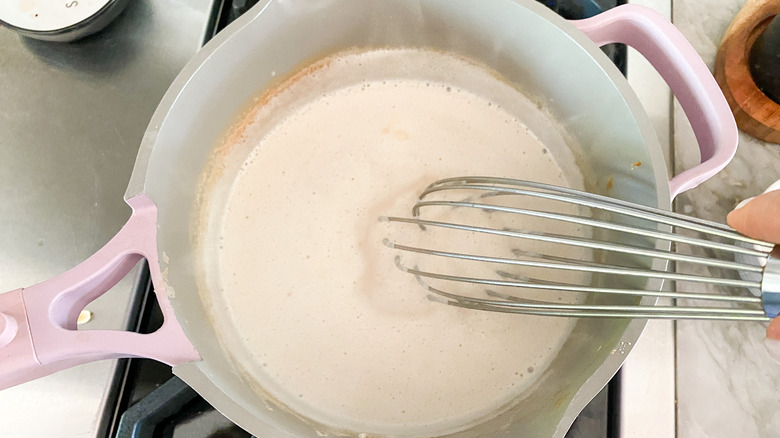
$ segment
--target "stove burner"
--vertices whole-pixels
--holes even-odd
[[[242,437],[252,437],[244,431],[221,415],[184,382],[177,377],[173,377],[127,410],[121,417],[116,438],[186,437],[201,436],[215,438]]]

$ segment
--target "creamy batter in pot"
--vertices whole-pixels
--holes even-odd
[[[224,215],[216,220],[219,228],[217,295],[211,299],[228,315],[219,336],[238,353],[234,360],[245,375],[297,414],[331,427],[369,433],[427,435],[462,429],[504,410],[518,399],[556,354],[572,327],[568,319],[507,315],[458,309],[430,301],[415,278],[397,268],[394,262],[397,252],[381,244],[385,237],[408,242],[443,239],[454,248],[474,247],[483,252],[511,255],[504,241],[478,241],[465,234],[439,237],[377,221],[382,215],[408,215],[419,191],[432,180],[458,175],[486,175],[514,177],[563,185],[581,185],[581,176],[561,169],[561,152],[552,153],[523,122],[528,99],[485,67],[467,60],[434,51],[394,49],[343,53],[319,62],[257,101],[227,141],[231,150],[221,167],[235,170],[236,177],[224,186]],[[546,292],[546,299],[569,299]]]

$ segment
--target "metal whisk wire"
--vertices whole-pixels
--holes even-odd
[[[412,217],[384,217],[386,221],[416,225],[422,230],[434,228],[496,236],[536,243],[563,245],[649,261],[672,262],[738,273],[732,277],[677,273],[662,269],[608,264],[528,251],[513,250],[514,257],[496,256],[409,245],[385,239],[385,244],[402,252],[474,263],[487,263],[500,266],[586,273],[617,279],[624,278],[668,280],[725,287],[738,290],[740,294],[724,294],[666,291],[658,287],[614,287],[621,281],[606,281],[604,285],[576,284],[524,277],[498,270],[496,278],[437,272],[405,265],[400,254],[395,259],[399,268],[415,276],[431,294],[431,299],[455,306],[490,311],[556,316],[683,319],[716,319],[765,321],[774,316],[765,302],[768,296],[777,299],[774,290],[767,291],[763,280],[753,278],[765,276],[764,266],[774,248],[772,244],[740,235],[725,225],[582,191],[535,182],[493,177],[458,177],[436,181],[424,190],[412,210]],[[422,213],[435,208],[474,209],[489,213],[517,215],[568,224],[623,236],[632,236],[653,242],[662,241],[730,254],[732,259],[743,258],[748,262],[684,254],[666,249],[620,242],[506,227],[502,228],[451,221],[424,219]],[[564,303],[525,298],[519,295],[498,292],[488,287],[498,287],[519,290],[570,292],[599,296],[638,297],[658,297],[704,301],[706,306],[662,306],[631,304]],[[575,206],[584,213],[571,214],[491,202],[506,197],[521,197],[545,200]],[[466,283],[486,287],[482,296],[468,296],[447,291],[432,285],[431,281]],[[599,218],[594,212],[627,219],[643,225]],[[703,238],[679,234],[683,230],[699,233]],[[440,195],[460,193],[454,200]],[[751,294],[750,289],[763,291],[762,296]]]

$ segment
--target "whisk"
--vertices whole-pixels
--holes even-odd
[[[387,222],[417,225],[417,231],[400,235],[412,243],[386,238],[384,244],[401,251],[395,258],[399,268],[417,277],[430,294],[428,298],[458,307],[509,313],[575,317],[697,319],[768,321],[780,312],[780,271],[773,244],[740,235],[728,226],[646,206],[568,188],[535,182],[493,177],[457,177],[436,181],[424,190],[413,208],[411,217],[383,217]],[[420,238],[436,229],[445,229],[447,233],[467,233],[471,236],[486,235],[501,242],[510,256],[482,253],[461,248],[443,249],[442,244],[462,241],[451,238]],[[562,301],[544,298],[559,293],[571,294],[575,299]],[[704,273],[682,273],[679,268],[687,264]],[[694,289],[705,290],[708,284],[720,293],[680,291]],[[674,281],[677,290],[664,290],[663,281]],[[659,297],[670,299],[668,305],[653,305]],[[677,305],[677,300],[691,300],[691,305]],[[477,291],[461,292],[465,285]],[[475,265],[479,275],[469,275]],[[576,230],[562,234],[559,229]],[[687,246],[691,254],[680,251]],[[573,276],[580,282],[566,280]]]

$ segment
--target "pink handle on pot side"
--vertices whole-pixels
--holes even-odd
[[[672,199],[681,192],[694,188],[711,177],[726,166],[734,156],[738,143],[738,131],[733,115],[717,83],[699,55],[677,28],[660,14],[649,8],[638,5],[622,5],[588,19],[571,21],[576,26],[599,46],[611,43],[624,43],[636,49],[648,60],[661,75],[681,104],[692,126],[700,148],[701,164],[682,172],[670,180],[670,190]]]
[[[54,278],[30,287],[0,294],[0,390],[12,386],[87,362],[122,357],[147,357],[172,365],[201,359],[176,320],[166,294],[157,262],[156,235],[156,207],[148,197],[140,195],[127,201],[134,211],[127,223],[107,244],[91,257],[74,268]],[[108,330],[76,330],[77,318],[83,307],[107,291],[127,274],[143,256],[148,260],[157,298],[164,317],[163,325],[155,333],[147,334]]]

